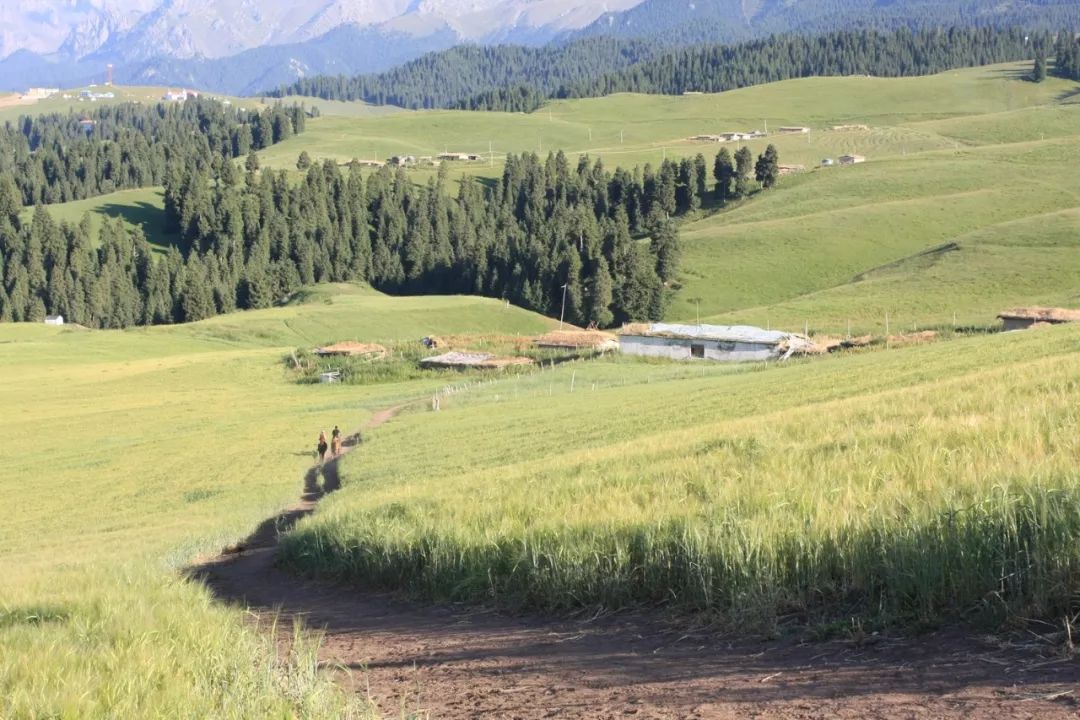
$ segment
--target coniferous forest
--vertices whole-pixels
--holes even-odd
[[[169,165],[193,162],[202,167],[269,146],[303,130],[307,113],[299,106],[273,106],[260,111],[234,110],[212,100],[192,99],[182,103],[147,105],[128,103],[99,107],[87,114],[55,114],[23,117],[0,127],[0,175],[13,177],[24,205],[49,204],[82,199],[123,189],[160,185],[165,181]]]
[[[1053,51],[1055,59],[1054,66],[1054,71],[1058,76],[1080,82],[1080,38],[1070,31],[1061,31],[1058,35],[1053,46]]]
[[[815,76],[870,75],[886,77],[923,75],[955,68],[1026,59],[1054,43],[1050,33],[1011,29],[954,27],[950,29],[880,31],[851,29],[814,36],[780,35],[733,45],[710,44],[674,49],[646,41],[594,38],[540,48],[504,46],[486,48],[462,47],[427,55],[385,73],[347,77],[316,76],[302,79],[270,94],[318,96],[325,99],[356,100],[414,108],[454,108],[474,110],[532,111],[551,98],[597,97],[617,92],[679,94],[688,91],[716,92],[792,78]]]
[[[778,159],[772,146],[755,163],[745,148],[733,158],[723,149],[711,164],[703,155],[641,168],[608,170],[584,157],[573,166],[564,154],[508,156],[502,178],[490,186],[466,177],[453,193],[443,174],[421,187],[412,182],[403,169],[382,168],[365,177],[358,166],[343,168],[331,161],[311,165],[300,182],[290,181],[287,172],[260,171],[253,152],[240,168],[228,158],[241,146],[228,144],[244,130],[195,131],[192,124],[188,132],[203,136],[169,159],[164,170],[166,228],[180,240],[157,258],[141,231],[116,220],[105,221],[95,242],[88,217],[76,225],[54,222],[45,206],[38,204],[29,223],[19,219],[28,192],[9,177],[0,179],[0,320],[33,321],[54,313],[86,326],[103,327],[194,321],[231,310],[271,306],[310,282],[360,280],[388,292],[480,294],[509,300],[524,307],[551,314],[558,312],[566,285],[566,319],[574,323],[601,325],[662,317],[679,261],[679,238],[674,218],[711,203],[724,203],[775,183]],[[282,109],[289,133],[303,130],[301,115]],[[285,131],[258,136],[282,139]],[[55,188],[55,180],[31,187]],[[91,146],[110,142],[90,139]]]

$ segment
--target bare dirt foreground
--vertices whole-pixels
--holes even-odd
[[[388,717],[475,718],[798,718],[948,718],[1080,718],[1080,660],[1065,657],[1060,646],[1030,634],[1020,642],[977,638],[951,631],[908,639],[871,637],[862,642],[735,641],[707,631],[687,630],[687,623],[649,614],[618,615],[558,621],[535,616],[515,617],[468,607],[412,604],[390,595],[303,580],[274,567],[277,536],[314,508],[320,497],[341,485],[334,461],[321,470],[314,468],[306,475],[303,502],[262,524],[246,542],[192,570],[223,600],[243,603],[261,617],[279,610],[285,619],[302,618],[307,626],[326,630],[321,657],[351,688],[372,698]],[[390,420],[400,407],[376,414],[369,428]]]

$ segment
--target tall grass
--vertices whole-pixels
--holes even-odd
[[[272,627],[255,628],[243,622],[239,611],[220,606],[198,584],[170,578],[145,567],[122,570],[66,573],[62,587],[25,587],[4,596],[0,606],[0,708],[0,717],[13,720],[24,718],[214,718],[244,720],[251,718],[373,718],[372,708],[364,700],[347,698],[318,668],[317,639],[297,631],[287,651],[279,653]]]
[[[401,453],[401,439],[390,432],[345,464],[352,481],[315,519],[301,524],[283,546],[288,562],[308,572],[408,590],[425,598],[487,600],[554,610],[591,605],[669,604],[718,613],[733,622],[767,627],[783,618],[822,620],[853,615],[883,622],[922,622],[958,616],[996,621],[1013,612],[1053,617],[1074,610],[1080,596],[1080,475],[1074,464],[1080,450],[1080,389],[1075,332],[1048,336],[977,338],[777,369],[550,398],[560,424],[550,428],[543,397],[470,407],[400,431],[419,452]],[[446,436],[449,423],[474,424],[486,412],[475,442],[488,447],[452,457],[457,435]],[[825,386],[846,383],[834,399],[813,399]],[[682,425],[672,420],[679,408],[698,406]],[[881,376],[860,382],[847,376],[871,372]],[[978,344],[996,346],[997,352],[981,356]],[[899,371],[919,365],[923,379]],[[770,403],[760,407],[758,394],[771,394]],[[572,436],[591,438],[579,447]]]

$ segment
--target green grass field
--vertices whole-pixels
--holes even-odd
[[[861,166],[822,168],[783,180],[775,191],[683,226],[685,252],[680,287],[668,315],[673,319],[747,323],[828,332],[885,332],[887,314],[890,329],[993,324],[995,314],[1009,305],[1076,302],[1075,210],[1080,202],[1072,177],[1080,134],[1080,104],[1074,83],[1053,79],[1039,85],[1024,80],[1025,63],[955,71],[925,78],[810,78],[711,95],[673,97],[634,95],[554,102],[533,114],[382,110],[359,103],[330,103],[301,135],[260,153],[265,167],[293,169],[301,149],[316,159],[384,158],[395,153],[434,154],[446,150],[486,152],[492,140],[495,162],[451,164],[451,177],[498,175],[504,152],[556,148],[602,156],[609,166],[637,164],[701,151],[711,156],[718,146],[687,142],[689,135],[801,123],[813,128],[809,135],[778,135],[749,143],[754,152],[775,141],[783,161],[813,167],[823,158],[856,151],[869,159]],[[142,189],[54,207],[60,217],[119,215],[142,227],[156,244],[169,242],[160,233],[160,193]],[[425,182],[434,170],[412,170],[414,181]],[[831,130],[838,125],[865,125],[867,129]]]
[[[1028,64],[1010,64],[954,71],[924,78],[814,78],[794,80],[711,95],[673,96],[619,94],[602,98],[555,101],[532,113],[478,113],[443,110],[398,112],[384,117],[348,117],[328,114],[309,123],[305,134],[280,144],[260,155],[265,166],[292,168],[302,149],[314,158],[353,159],[383,159],[396,154],[435,155],[446,150],[487,154],[490,146],[496,160],[509,152],[563,150],[572,156],[584,152],[604,158],[605,164],[630,166],[700,152],[715,155],[717,145],[689,142],[688,137],[731,130],[774,129],[784,125],[805,125],[814,129],[809,135],[774,136],[747,143],[758,154],[768,142],[776,143],[784,162],[815,164],[825,157],[854,151],[875,158],[954,146],[953,137],[921,126],[926,122],[1013,111],[1055,103],[1072,89],[1073,84],[1052,78],[1039,86],[1021,79]],[[481,162],[466,168],[473,174],[498,174],[498,161],[494,173]],[[868,130],[832,131],[832,125],[867,124]],[[356,112],[369,113],[362,105]]]
[[[372,386],[296,385],[285,372],[282,358],[292,349],[349,337],[385,341],[467,331],[538,332],[549,322],[495,301],[472,298],[389,298],[359,286],[318,288],[303,304],[238,314],[192,325],[119,331],[89,331],[22,325],[0,325],[0,391],[9,410],[0,421],[0,505],[9,509],[0,536],[0,718],[217,717],[343,717],[343,699],[315,674],[311,652],[300,647],[291,666],[280,665],[272,645],[243,624],[241,612],[216,605],[202,587],[178,578],[181,567],[246,535],[262,520],[297,499],[318,430],[336,424],[357,428],[373,410],[429,393],[445,379]]]
[[[597,605],[612,609],[643,602],[716,612],[722,622],[768,629],[778,623],[859,619],[872,622],[936,622],[945,617],[998,622],[1015,614],[1060,617],[1074,610],[1080,564],[1080,481],[1076,469],[1080,330],[1069,328],[988,337],[746,370],[677,366],[681,378],[662,364],[619,361],[570,367],[480,387],[451,398],[440,414],[411,415],[385,428],[362,456],[345,459],[346,486],[286,538],[285,557],[300,571],[412,591],[425,598],[508,603],[556,610]]]
[[[293,566],[304,572],[372,581],[427,596],[549,607],[648,603],[700,609],[759,628],[842,619],[906,623],[1074,614],[1080,574],[1077,455],[1080,330],[1073,328],[962,338],[925,346],[848,354],[766,367],[687,365],[613,358],[497,379],[431,377],[366,385],[300,385],[282,362],[291,349],[344,339],[401,343],[431,334],[540,332],[552,322],[493,300],[463,297],[386,297],[363,286],[318,287],[286,307],[217,317],[194,325],[101,332],[0,324],[0,390],[8,410],[0,419],[0,501],[9,511],[0,535],[0,717],[365,717],[321,678],[309,644],[282,660],[269,641],[179,572],[197,557],[214,552],[297,498],[316,432],[329,425],[359,426],[374,410],[444,390],[443,412],[411,412],[375,432],[360,456],[344,460],[345,487],[298,527],[285,546]],[[883,332],[886,313],[894,332],[931,326],[990,325],[996,312],[1012,304],[1080,305],[1079,103],[1072,82],[1027,83],[1013,64],[911,79],[813,78],[709,96],[633,96],[558,102],[533,114],[383,111],[358,104],[327,104],[305,133],[259,155],[264,167],[291,168],[304,148],[316,159],[486,151],[491,139],[495,164],[456,166],[452,173],[498,174],[500,153],[556,148],[602,156],[609,168],[718,149],[685,141],[687,135],[788,124],[813,126],[810,135],[773,137],[786,164],[859,151],[869,162],[785,177],[776,189],[683,225],[684,265],[669,317],[832,332]],[[50,208],[62,220],[121,216],[160,244],[161,190],[144,188]],[[839,124],[866,124],[867,130],[829,130]]]
[[[52,113],[87,112],[100,105],[133,102],[145,104],[158,104],[170,88],[158,86],[100,85],[62,89],[60,93],[44,99],[22,102],[0,102],[0,122],[13,121],[24,115],[35,115]],[[237,107],[253,109],[259,107],[262,102],[262,98],[241,98],[225,96],[210,95],[221,100],[226,100]],[[96,99],[92,102],[84,98],[80,101],[80,93],[83,89],[98,94],[113,93],[113,98]],[[15,100],[17,95],[8,95],[11,100]]]

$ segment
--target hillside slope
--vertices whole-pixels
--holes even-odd
[[[211,717],[236,720],[258,717],[369,718],[364,701],[349,701],[315,670],[313,645],[305,639],[281,656],[271,637],[260,636],[242,611],[215,603],[206,587],[179,577],[187,564],[243,537],[265,517],[294,502],[319,431],[338,425],[353,430],[375,411],[405,400],[428,396],[445,378],[380,385],[299,385],[283,371],[285,357],[296,348],[343,339],[410,340],[438,332],[538,332],[550,326],[546,320],[491,300],[471,298],[389,298],[362,286],[321,286],[288,307],[223,316],[204,323],[123,331],[93,331],[22,324],[0,324],[0,390],[10,411],[0,418],[0,504],[17,510],[0,526],[0,717]]]

